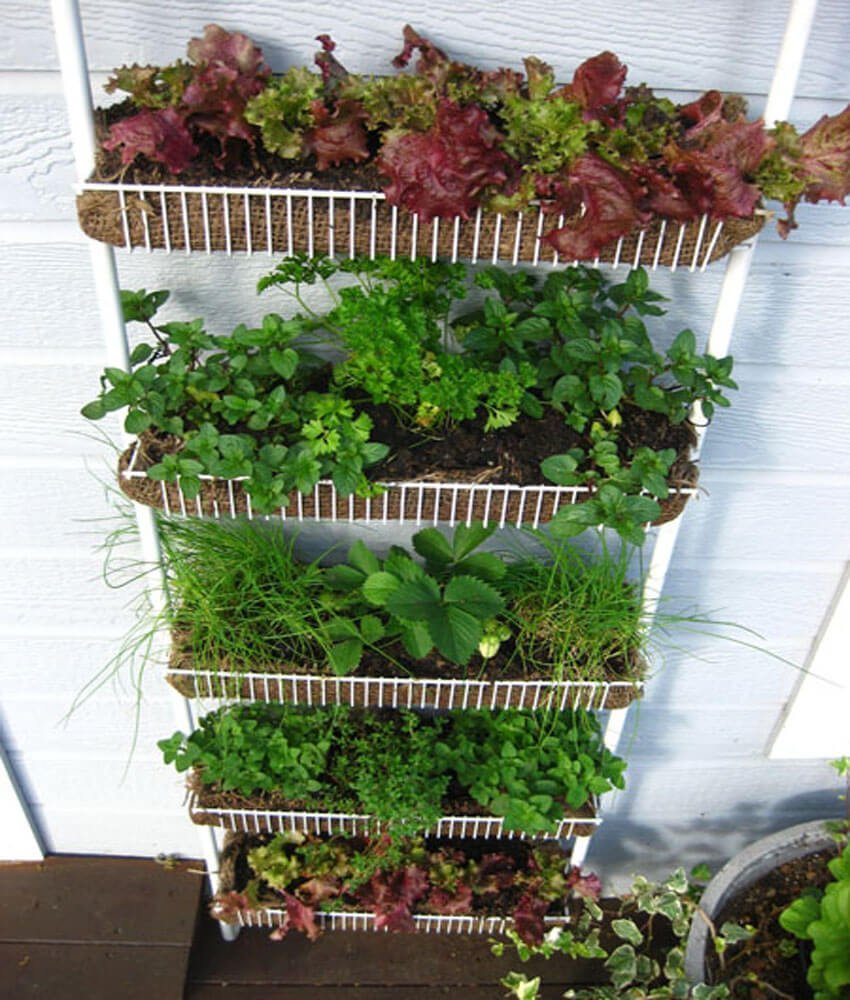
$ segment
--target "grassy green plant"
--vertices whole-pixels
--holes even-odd
[[[533,535],[544,548],[545,560],[524,559],[511,564],[503,584],[510,610],[507,621],[515,640],[516,657],[528,674],[537,672],[547,664],[555,679],[566,679],[580,674],[586,680],[604,680],[613,665],[627,663],[640,670],[638,660],[648,641],[646,618],[641,606],[639,588],[629,577],[629,551],[624,547],[615,553],[603,545],[598,557],[592,557],[571,546],[554,543],[540,531]]]

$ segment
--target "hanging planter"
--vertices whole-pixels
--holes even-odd
[[[606,749],[597,716],[581,711],[555,713],[458,711],[435,717],[401,711],[379,713],[344,709],[303,709],[254,703],[227,706],[206,714],[190,734],[178,732],[158,744],[165,762],[186,773],[193,821],[248,832],[300,832],[375,836],[470,836],[555,839],[591,835],[597,824],[598,796],[624,785],[625,762]]]
[[[159,526],[174,607],[164,615],[174,635],[167,679],[181,692],[206,698],[327,706],[464,709],[622,708],[640,694],[645,670],[643,620],[638,586],[629,580],[628,551],[602,552],[593,557],[539,538],[552,563],[530,558],[515,559],[477,550],[496,527],[458,525],[449,540],[435,528],[422,529],[412,537],[413,553],[395,545],[383,560],[357,541],[348,551],[348,561],[327,567],[295,557],[296,540],[259,521],[171,519]]]
[[[850,184],[849,113],[822,120],[801,138],[785,123],[768,132],[760,121],[746,121],[744,99],[710,91],[685,106],[657,97],[645,85],[623,89],[627,68],[609,51],[580,64],[569,84],[557,87],[552,68],[533,56],[524,60],[524,71],[485,71],[453,60],[408,25],[395,67],[402,70],[419,54],[412,73],[368,79],[348,72],[334,56],[335,42],[322,34],[317,73],[298,66],[275,78],[248,37],[210,25],[188,45],[188,59],[163,67],[120,67],[106,87],[129,95],[125,103],[101,113],[102,143],[96,173],[77,199],[80,221],[87,234],[114,245],[171,251],[271,252],[537,263],[607,262],[617,265],[703,268],[758,232],[763,225],[762,196],[784,201],[790,217],[779,225],[783,236],[793,226],[793,207],[800,200],[842,200]]]
[[[229,836],[221,859],[220,888],[210,907],[215,918],[245,927],[272,927],[275,940],[298,930],[314,941],[324,929],[369,931],[497,934],[512,926],[526,943],[539,943],[548,928],[569,922],[568,902],[573,893],[598,897],[599,880],[566,867],[569,856],[552,847],[530,849],[522,841],[496,846],[489,841],[414,841],[402,846],[393,863],[384,865],[369,840],[279,836],[270,841],[237,834]],[[329,870],[318,858],[334,858],[331,874],[312,874]],[[350,873],[359,872],[356,882]]]
[[[553,524],[564,538],[599,524],[613,528],[628,542],[641,544],[646,523],[660,524],[678,515],[695,488],[693,409],[699,403],[701,419],[711,418],[715,406],[727,406],[733,360],[698,353],[694,332],[683,329],[664,353],[655,350],[642,317],[662,313],[644,270],[633,270],[620,285],[585,267],[550,273],[544,280],[490,266],[474,282],[487,293],[482,306],[454,314],[469,292],[464,265],[363,258],[347,262],[288,257],[258,284],[292,297],[301,309],[288,318],[272,313],[255,330],[239,324],[229,336],[207,333],[201,321],[156,324],[153,319],[168,297],[167,291],[122,293],[127,319],[145,323],[155,339],[133,349],[130,373],[112,367],[103,372],[100,395],[81,410],[94,420],[126,407],[125,430],[141,436],[119,459],[119,485],[132,499],[172,513],[211,517],[274,515],[286,519],[410,523]],[[319,314],[306,301],[302,289],[324,281],[332,306]],[[312,346],[343,352],[331,362]],[[330,278],[352,279],[358,283],[335,287]]]
[[[538,204],[519,212],[498,213],[477,208],[472,218],[436,218],[424,224],[418,215],[388,204],[383,192],[187,185],[90,182],[82,185],[77,200],[79,226],[93,239],[126,249],[164,250],[168,252],[207,252],[327,255],[333,257],[378,256],[458,260],[474,263],[554,265],[578,263],[579,257],[568,258],[543,241],[551,220]],[[760,211],[747,219],[712,220],[707,214],[693,221],[657,220],[605,244],[587,262],[617,266],[701,270],[762,230],[768,216]]]
[[[285,521],[328,521],[416,525],[446,523],[451,526],[478,521],[488,524],[538,527],[551,521],[563,507],[589,500],[596,491],[586,486],[523,485],[442,480],[393,482],[377,480],[374,484],[374,496],[341,495],[331,479],[319,479],[308,494],[293,489],[274,513]],[[232,518],[240,514],[251,518],[269,513],[256,511],[242,478],[227,479],[200,473],[198,491],[187,497],[179,480],[173,483],[148,478],[148,471],[155,462],[144,442],[137,441],[121,454],[118,465],[118,483],[123,493],[135,502],[162,510],[168,515]],[[668,485],[668,496],[659,502],[660,513],[651,523],[657,526],[679,517],[689,499],[697,494],[698,466],[680,457]]]

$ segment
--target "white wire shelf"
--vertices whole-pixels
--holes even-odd
[[[119,465],[119,486],[134,501],[163,510],[169,516],[226,518],[275,516],[284,521],[322,521],[371,524],[471,524],[473,520],[488,524],[538,527],[552,519],[561,507],[579,503],[589,498],[591,490],[585,486],[528,485],[441,481],[385,481],[374,484],[383,492],[374,497],[341,496],[331,480],[320,480],[309,494],[291,493],[288,506],[279,507],[273,515],[259,515],[254,510],[250,495],[244,488],[245,477],[226,479],[200,474],[201,488],[197,496],[189,499],[178,482],[155,481],[148,478],[142,464],[141,447],[138,441],[124,454]],[[678,516],[689,498],[699,492],[696,486],[681,486],[671,490],[668,499],[661,502],[662,515],[656,523],[663,523]]]
[[[502,934],[514,924],[512,918],[497,916],[414,914],[412,919],[417,933],[462,934]],[[386,927],[375,929],[375,917],[372,913],[356,912],[320,912],[315,912],[315,923],[324,930],[349,931],[388,932]],[[275,928],[285,923],[287,914],[284,909],[267,907],[248,913],[237,913],[239,927]],[[545,928],[561,926],[568,922],[568,916],[544,916]]]
[[[381,832],[383,825],[367,814],[294,811],[250,808],[215,807],[202,804],[198,794],[192,790],[189,801],[189,813],[194,823],[217,826],[231,831],[250,834],[263,833],[281,833],[297,831],[315,834],[375,835]],[[422,833],[427,836],[442,837],[526,839],[567,839],[577,836],[591,836],[603,821],[595,815],[563,817],[553,832],[535,835],[505,829],[503,817],[475,815],[442,816],[433,827]]]
[[[548,230],[563,227],[567,219],[533,206],[525,212],[499,213],[477,210],[471,219],[437,219],[425,225],[417,216],[388,205],[382,192],[292,188],[190,185],[87,181],[78,186],[78,213],[82,229],[93,238],[123,248],[171,252],[292,254],[296,252],[342,257],[359,255],[461,260],[492,263],[577,264],[579,260],[565,259],[541,240]],[[747,219],[711,220],[707,215],[687,223],[659,220],[611,243],[585,264],[700,270],[758,232],[764,223],[764,212]]]
[[[624,708],[643,693],[643,681],[623,681],[521,680],[489,681],[436,678],[330,676],[288,673],[247,672],[173,667],[166,674],[171,685],[186,696],[225,702],[242,701],[293,704],[320,707],[339,705],[355,707],[420,709],[515,709],[564,711],[569,708],[596,710]]]

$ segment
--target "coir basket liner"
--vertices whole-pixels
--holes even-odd
[[[458,259],[493,262],[570,263],[541,241],[547,230],[565,225],[563,216],[546,215],[539,209],[503,214],[478,210],[468,221],[458,217],[421,224],[418,217],[387,204],[381,192],[308,190],[288,188],[178,186],[87,182],[76,200],[81,228],[92,238],[118,247],[208,252],[212,251],[326,254],[331,256],[380,255]],[[606,245],[594,261],[632,266],[702,268],[728,254],[733,247],[757,234],[766,218],[759,213],[750,218],[715,221],[706,217],[686,223],[660,220]]]

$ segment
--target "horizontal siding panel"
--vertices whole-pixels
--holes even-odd
[[[787,640],[809,642],[819,627],[824,613],[841,578],[844,564],[839,562],[815,571],[797,568],[790,564],[772,569],[748,569],[746,561],[725,566],[722,561],[684,570],[675,560],[665,582],[661,606],[671,614],[681,614],[695,610],[719,620],[729,620],[759,633],[768,647]]]
[[[107,448],[103,454],[76,468],[24,468],[6,471],[7,481],[15,485],[4,500],[4,515],[0,522],[0,549],[20,548],[77,550],[82,554],[91,554],[103,544],[107,533],[121,527],[128,522],[117,513],[117,504],[129,511],[131,506],[118,491],[116,483],[116,464]],[[133,552],[126,546],[121,546],[121,556],[130,556]]]
[[[199,829],[192,824],[184,810],[164,809],[147,811],[115,810],[106,805],[94,814],[90,808],[64,809],[51,807],[36,807],[32,812],[49,853],[90,854],[118,856],[156,857],[161,854],[173,854],[196,859],[202,852]]]
[[[764,483],[748,484],[744,472],[741,481],[724,481],[719,477],[712,479],[712,468],[706,468],[702,475],[702,484],[709,494],[687,508],[675,555],[676,559],[697,559],[701,554],[713,549],[717,557],[729,554],[738,559],[774,558],[785,560],[834,560],[837,553],[850,551],[850,525],[845,516],[850,506],[850,483],[841,487],[819,484],[817,474],[812,474],[810,484],[789,485]]]
[[[103,695],[85,702],[72,710],[71,700],[63,697],[3,700],[7,721],[3,730],[7,750],[25,757],[29,761],[76,760],[82,769],[108,761],[124,767],[131,758],[133,765],[162,764],[161,754],[156,745],[158,741],[169,737],[178,729],[185,732],[189,727],[178,716],[174,701],[165,697],[169,689],[163,681],[158,681],[156,697],[152,693],[153,683],[146,684],[146,694],[137,706],[133,692],[128,692],[120,699],[114,691],[111,698]]]
[[[70,635],[54,638],[9,636],[0,633],[0,660],[4,664],[0,675],[0,703],[9,704],[14,700],[37,699],[60,699],[62,704],[55,718],[61,717],[68,709],[74,699],[112,659],[120,645],[120,638],[100,637],[79,638]],[[133,697],[134,688],[130,676],[122,675],[114,680],[108,678],[93,696],[94,702],[107,704],[119,699],[127,701]],[[14,724],[11,711],[7,708],[6,717]],[[158,680],[156,669],[151,668],[151,676]]]
[[[672,624],[668,636],[658,636],[654,643],[651,674],[638,713],[637,723],[642,730],[646,727],[641,715],[645,710],[657,713],[668,711],[675,717],[692,718],[704,710],[721,709],[731,705],[760,710],[782,704],[790,694],[806,662],[811,644],[803,640],[793,642],[786,640],[769,642],[731,628],[711,627],[699,630],[694,626]]]
[[[751,371],[736,373],[739,389],[731,408],[718,413],[707,435],[703,455],[706,464],[723,468],[807,472],[845,473],[846,469],[845,447],[850,431],[850,394],[846,385],[795,384],[787,386],[778,381],[778,372],[771,372],[766,378],[755,378],[758,373]]]
[[[137,586],[111,590],[101,580],[101,564],[99,559],[80,557],[57,560],[33,560],[19,556],[4,559],[4,572],[0,578],[0,632],[6,627],[37,627],[46,623],[53,627],[66,624],[77,628],[91,626],[94,630],[122,628],[132,620],[128,609],[131,603],[141,593]]]
[[[758,760],[764,755],[768,741],[779,717],[782,706],[752,708],[748,707],[734,708],[727,707],[708,709],[694,705],[685,710],[671,712],[663,708],[657,710],[647,703],[635,715],[633,728],[628,725],[619,749],[633,766],[648,760],[666,761],[674,753],[678,762],[699,761],[707,757],[715,761],[733,758],[737,762],[743,759]]]
[[[28,800],[42,808],[72,810],[86,806],[107,812],[127,811],[128,815],[135,813],[176,810],[182,807],[184,800],[184,778],[163,764],[150,760],[128,760],[128,756],[88,761],[72,759],[66,761],[59,758],[43,759],[12,752],[10,759]]]
[[[126,4],[116,0],[83,0],[81,6],[92,69],[108,69],[121,62],[160,63],[184,56],[186,42],[211,20],[248,33],[264,50],[267,60],[276,68],[312,61],[316,34],[327,31],[339,42],[338,57],[354,72],[385,72],[400,49],[401,25],[407,20],[456,58],[477,61],[486,66],[518,65],[523,56],[533,53],[553,63],[561,79],[567,79],[578,62],[604,49],[614,50],[631,68],[630,82],[690,89],[767,90],[782,32],[785,9],[761,0],[742,6],[733,0],[724,0],[708,5],[692,0],[675,5],[675,47],[671,45],[670,9],[646,0],[625,6],[606,0],[595,0],[566,22],[562,11],[526,1],[495,0],[482,18],[480,6],[445,2],[379,3],[366,8],[348,0],[320,10],[306,0],[288,2],[284,13],[277,5],[253,1],[241,4],[238,13],[222,0],[182,3],[179,7],[157,0],[144,4]],[[799,90],[804,95],[827,95],[850,92],[850,82],[841,44],[846,11],[840,0],[822,0]],[[25,10],[10,0],[1,0],[0,12],[7,27],[0,63],[18,68],[52,68],[57,64],[47,9]]]
[[[75,180],[65,104],[61,95],[18,95],[0,94],[0,167],[3,171],[4,182],[0,199],[0,221],[17,220],[47,220],[66,218],[74,214],[72,187]]]
[[[118,440],[121,428],[119,417],[113,414],[93,424],[80,415],[80,408],[99,394],[101,367],[91,365],[51,367],[21,365],[0,369],[0,456],[28,458],[36,455],[43,460],[84,455],[99,458],[104,454],[104,446],[97,433],[102,432]]]

